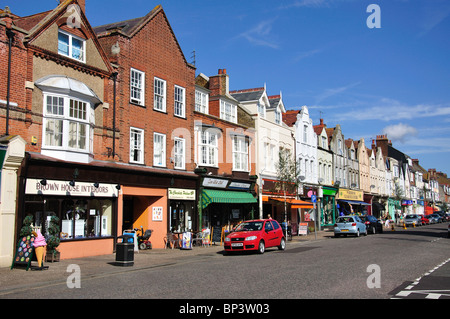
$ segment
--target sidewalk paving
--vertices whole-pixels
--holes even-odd
[[[172,265],[183,262],[193,262],[199,259],[223,254],[223,246],[218,244],[207,247],[194,247],[190,250],[172,249],[157,249],[135,252],[134,257],[134,265],[125,267],[115,265],[115,254],[97,256],[64,260],[53,263],[45,263],[49,268],[46,270],[36,271],[31,269],[27,271],[23,268],[12,268],[8,267],[0,268],[0,296],[14,290],[21,290],[29,288],[66,282],[68,278],[74,272],[68,268],[71,265],[79,265],[82,278],[87,278],[139,270]],[[293,240],[287,242],[287,247],[292,244],[312,241],[330,238],[333,236],[333,232],[328,230],[318,231],[319,232],[300,236],[293,236]],[[32,262],[32,267],[36,266],[36,262]]]

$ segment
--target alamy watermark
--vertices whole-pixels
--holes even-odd
[[[370,264],[367,268],[366,272],[370,273],[370,274],[367,279],[366,283],[368,288],[371,289],[377,288],[381,288],[381,269],[379,265],[375,264]]]
[[[75,264],[70,264],[67,268],[66,272],[71,274],[67,277],[66,283],[68,288],[71,289],[80,289],[81,287],[81,270],[80,266]]]
[[[367,27],[371,29],[376,28],[381,28],[381,9],[379,5],[375,4],[370,4],[367,8],[366,13],[371,13],[368,17],[366,21],[366,23]]]

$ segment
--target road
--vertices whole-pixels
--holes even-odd
[[[322,240],[303,242],[289,242],[286,250],[268,249],[264,255],[250,254],[223,255],[221,251],[209,251],[194,258],[185,258],[161,266],[140,269],[126,268],[118,272],[94,275],[81,279],[81,288],[69,289],[65,281],[57,281],[27,289],[2,294],[0,298],[22,298],[89,299],[93,298],[110,299],[136,299],[140,298],[165,299],[238,300],[331,299],[339,298],[354,299],[425,298],[448,298],[450,286],[450,257],[450,240],[447,236],[447,223],[394,231],[386,231],[382,234],[343,238],[326,237]],[[434,290],[432,293],[412,293],[413,290]]]

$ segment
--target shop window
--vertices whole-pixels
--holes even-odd
[[[170,228],[171,232],[185,232],[193,230],[193,217],[192,213],[193,209],[192,209],[191,205],[187,204],[183,202],[172,202],[170,206],[171,219]]]
[[[112,201],[108,199],[67,199],[47,198],[45,199],[40,196],[27,196],[25,201],[24,210],[24,217],[28,215],[33,216],[33,227],[40,230],[43,235],[48,237],[48,227],[52,216],[56,216],[60,219],[61,239],[65,239],[92,238],[110,236],[112,235],[113,205]]]

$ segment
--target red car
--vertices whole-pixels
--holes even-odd
[[[430,223],[429,219],[424,216],[421,216],[421,220],[422,224],[424,224],[429,225]]]
[[[234,231],[225,238],[224,248],[226,253],[237,251],[256,251],[261,254],[264,254],[266,248],[273,247],[277,247],[281,250],[284,250],[286,246],[285,238],[281,227],[276,220],[268,219],[266,220],[251,220],[240,223],[234,230]]]

